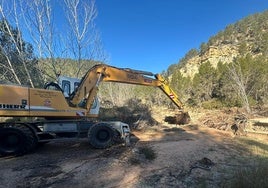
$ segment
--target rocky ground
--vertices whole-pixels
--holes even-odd
[[[233,175],[235,171],[251,164],[259,156],[268,157],[268,153],[267,136],[250,138],[246,135],[236,135],[230,130],[220,130],[206,126],[202,122],[204,117],[197,112],[190,115],[193,117],[191,124],[181,126],[177,125],[170,125],[162,121],[163,118],[160,112],[156,112],[154,117],[158,124],[138,131],[134,131],[131,138],[132,144],[129,148],[122,145],[116,145],[108,149],[103,150],[95,149],[89,146],[87,140],[76,140],[61,142],[51,142],[39,148],[32,153],[19,157],[10,157],[0,158],[0,187],[6,188],[11,187],[23,188],[26,187],[52,188],[57,187],[110,187],[191,187],[228,187],[229,183],[235,178]]]

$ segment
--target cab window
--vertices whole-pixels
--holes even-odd
[[[65,80],[63,80],[62,83],[62,89],[64,93],[65,98],[66,97],[69,97],[70,93],[70,82]]]

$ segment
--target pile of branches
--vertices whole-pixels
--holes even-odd
[[[205,113],[205,115],[200,118],[199,121],[204,126],[211,128],[213,128],[226,131],[231,131],[236,135],[241,135],[245,134],[245,130],[247,121],[247,117],[245,113],[240,112],[236,109],[229,109],[227,110],[222,110],[209,112]]]

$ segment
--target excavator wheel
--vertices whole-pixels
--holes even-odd
[[[0,155],[5,156],[13,155],[14,156],[19,156],[31,151],[32,150],[36,147],[37,143],[37,139],[33,132],[27,125],[21,124],[12,124],[10,123],[0,127]]]
[[[93,125],[92,125],[88,132],[88,139],[90,144],[95,148],[102,149],[110,147],[114,142],[115,132],[115,131],[109,124],[105,123],[98,123]]]

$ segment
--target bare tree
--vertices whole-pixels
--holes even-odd
[[[239,62],[231,62],[228,67],[229,77],[234,85],[233,84],[233,88],[237,91],[238,95],[240,98],[243,104],[243,105],[248,113],[252,112],[251,111],[249,102],[247,92],[247,77],[246,79],[244,74],[243,74],[241,66]]]
[[[22,41],[22,36],[20,31],[19,16],[20,16],[17,10],[17,4],[15,0],[10,3],[8,3],[4,1],[1,2],[0,8],[0,12],[2,20],[3,25],[2,32],[3,32],[8,36],[11,41],[13,45],[17,55],[18,61],[22,63],[24,70],[24,71],[27,76],[28,81],[32,88],[34,86],[29,70],[27,66],[27,55],[25,52],[25,44],[23,40]],[[12,74],[14,78],[18,84],[21,84],[21,81],[17,72],[15,71],[14,66],[14,62],[12,62],[10,51],[3,46],[7,44],[2,43],[0,47],[2,54],[6,59],[7,63],[7,65],[2,64],[2,66],[5,66]],[[16,27],[16,31],[14,31],[8,22],[8,20],[7,15],[8,15],[8,17],[13,19],[13,23]]]
[[[131,99],[139,97],[140,96],[136,96],[137,92],[135,92],[136,85],[124,84],[123,83],[107,82],[109,83],[105,83],[101,84],[101,86],[100,91],[98,95],[102,101],[108,101],[114,106],[121,106]]]
[[[38,0],[26,1],[28,0],[0,0],[0,14],[3,20],[7,20],[20,31],[18,34],[22,38],[22,32],[33,45],[34,53],[38,60],[36,66],[43,76],[42,80],[45,81],[50,77],[54,79],[56,78],[60,71],[70,73],[70,76],[74,76],[73,72],[75,72],[76,77],[80,77],[94,64],[107,61],[107,57],[103,49],[99,33],[96,28],[94,23],[97,13],[94,0],[66,0],[62,1]],[[1,55],[4,55],[7,63],[0,65],[5,69],[1,69],[2,77],[11,73],[18,84],[22,84],[21,79],[15,69],[9,54],[7,52]],[[16,49],[24,66],[25,72],[32,87],[34,86],[33,82],[31,78],[31,74],[27,69],[27,63],[25,60],[25,54],[23,54],[20,48],[23,44],[23,40],[16,40],[14,37],[13,41],[19,44]],[[76,61],[78,65],[71,67],[75,70],[70,71],[62,70],[66,68],[63,64],[67,63]],[[64,11],[66,17],[54,18],[56,11]],[[62,23],[66,23],[59,26],[57,22],[59,19]],[[5,49],[0,46],[0,50],[5,52]]]
[[[69,47],[70,47],[74,57],[77,59],[78,65],[76,76],[79,76],[83,67],[82,59],[94,59],[93,57],[99,52],[96,47],[99,41],[98,33],[95,27],[94,21],[97,15],[97,11],[95,5],[95,0],[64,0],[65,8],[65,14],[70,27],[69,38]]]
[[[24,10],[21,10],[24,21],[25,24],[36,49],[37,56],[40,58],[46,58],[46,61],[41,61],[38,65],[44,76],[44,80],[46,80],[46,75],[49,71],[45,70],[48,68],[52,71],[53,75],[47,75],[47,76],[56,78],[56,76],[59,72],[59,68],[57,67],[57,63],[55,59],[55,53],[60,50],[64,51],[64,49],[59,48],[63,45],[56,45],[57,42],[59,42],[60,36],[55,36],[55,30],[51,1],[49,0],[36,0],[30,1],[20,0],[21,8]],[[25,6],[27,7],[25,10]]]

